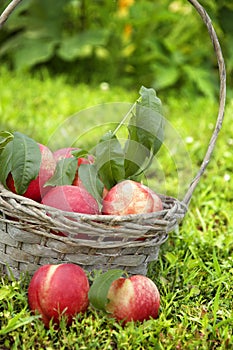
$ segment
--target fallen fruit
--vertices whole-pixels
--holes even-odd
[[[152,212],[156,210],[161,210],[162,206],[161,200],[156,194],[156,198],[154,193],[152,194],[153,191],[148,189],[146,186],[141,185],[141,183],[130,180],[125,180],[112,187],[104,197],[103,204],[102,213],[110,215],[121,215],[134,214],[147,213]]]
[[[67,325],[70,325],[74,316],[81,312],[85,312],[89,304],[88,296],[89,286],[89,282],[84,270],[78,265],[67,263],[68,264],[53,265],[49,264],[41,267],[34,274],[30,282],[28,290],[28,300],[30,309],[35,313],[39,313],[42,317],[42,320],[47,328],[49,327],[50,321],[57,325],[58,325],[63,314],[66,318]]]
[[[73,212],[89,214],[99,214],[99,209],[97,201],[92,197],[90,193],[83,188],[77,186],[69,185],[64,185],[62,186],[58,186],[53,188],[44,196],[42,200],[42,204],[66,211]]]
[[[47,181],[53,174],[55,170],[56,164],[55,160],[54,159],[53,154],[49,148],[44,145],[40,144],[38,144],[41,154],[41,162],[38,176],[33,180],[30,182],[25,193],[22,194],[23,196],[34,200],[40,202],[42,197],[48,192],[51,187],[44,187],[44,185]],[[16,193],[15,185],[14,184],[14,180],[11,173],[9,173],[6,182],[8,189],[15,193]]]
[[[158,290],[156,286],[152,280],[147,277],[140,275],[134,275],[134,276],[127,278],[120,277],[111,283],[107,296],[108,302],[106,306],[106,311],[119,321],[126,323],[130,321],[142,321],[147,320],[151,318],[157,318],[159,310],[160,304],[160,295]]]

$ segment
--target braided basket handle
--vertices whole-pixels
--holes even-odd
[[[224,60],[218,38],[216,33],[211,22],[211,20],[204,8],[200,4],[197,0],[188,0],[193,6],[197,11],[201,17],[207,28],[213,45],[217,60],[218,64],[220,83],[219,107],[217,120],[215,126],[213,133],[208,146],[206,154],[203,160],[199,170],[195,177],[192,181],[182,201],[188,206],[192,196],[193,192],[195,189],[208,164],[216,142],[219,132],[221,128],[224,116],[225,103],[226,97],[226,73]],[[6,21],[15,8],[22,0],[12,0],[7,7],[0,16],[0,29]]]
[[[210,18],[204,8],[200,4],[197,0],[188,0],[195,8],[200,15],[208,30],[214,49],[217,58],[219,73],[220,80],[219,93],[219,106],[218,115],[214,130],[208,146],[206,154],[203,160],[199,170],[195,177],[192,181],[182,201],[187,205],[188,205],[191,199],[193,192],[195,189],[209,162],[212,153],[220,130],[223,122],[225,105],[226,95],[226,73],[224,59],[222,53],[221,47],[219,43],[217,35],[214,29]]]

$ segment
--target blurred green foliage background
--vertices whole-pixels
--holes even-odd
[[[138,90],[141,85],[149,86],[163,92],[170,91],[204,95],[210,97],[214,96],[218,90],[218,74],[215,57],[210,39],[206,28],[201,18],[188,0],[55,0],[23,0],[10,17],[0,32],[0,63],[8,65],[10,69],[32,72],[42,68],[48,69],[51,74],[65,74],[69,83],[76,83],[99,84],[103,82],[129,89]],[[199,2],[204,6],[211,18],[217,31],[227,65],[228,85],[232,84],[233,56],[233,0],[203,0]],[[1,13],[9,2],[4,0],[0,4]]]

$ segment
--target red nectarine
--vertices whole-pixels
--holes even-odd
[[[35,313],[39,313],[42,317],[42,320],[47,328],[49,327],[50,321],[57,325],[58,325],[63,314],[66,318],[67,325],[70,325],[74,316],[81,312],[85,312],[89,304],[88,296],[89,286],[89,282],[84,270],[80,266],[70,263],[64,264],[57,265],[44,265],[37,270],[31,279],[28,290],[28,300],[30,309]]]
[[[104,198],[103,202],[103,206],[102,210],[103,214],[118,215],[136,214],[152,212],[154,207],[154,201],[149,191],[142,187],[140,183],[130,180],[125,180],[115,185],[115,186],[110,189]]]
[[[112,282],[109,289],[107,296],[108,302],[106,306],[106,311],[113,315],[116,319],[125,323],[131,321],[142,321],[147,320],[151,317],[152,318],[157,318],[159,310],[160,304],[160,295],[157,287],[152,280],[145,276],[139,275],[135,275],[128,278],[121,277]]]
[[[141,185],[145,190],[149,192],[153,199],[153,207],[152,212],[160,211],[163,210],[163,204],[161,199],[153,190],[146,186],[141,184]]]
[[[66,211],[81,213],[92,214],[99,214],[99,209],[97,201],[92,197],[92,195],[83,188],[77,186],[69,185],[64,185],[62,186],[58,186],[53,188],[44,196],[42,200],[42,204],[43,204],[59,209]]]
[[[52,153],[50,149],[44,145],[40,144],[38,144],[41,154],[41,163],[39,173],[36,179],[35,179],[30,182],[28,187],[26,191],[23,195],[23,196],[34,200],[40,202],[43,195],[48,192],[48,190],[52,187],[44,187],[44,185],[48,179],[52,176],[55,170],[56,164]],[[13,177],[12,177],[11,173],[7,176],[6,184],[8,188],[8,189],[15,193],[16,193]]]

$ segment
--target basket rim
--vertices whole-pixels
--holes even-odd
[[[66,211],[49,206],[43,204],[35,201],[29,198],[27,198],[21,195],[16,194],[7,189],[0,183],[0,196],[3,198],[7,198],[7,202],[8,201],[14,200],[22,205],[35,208],[42,209],[46,213],[53,213],[57,215],[61,214],[64,216],[77,219],[79,218],[83,221],[99,221],[104,223],[109,221],[118,223],[122,222],[139,220],[143,218],[144,220],[147,219],[159,217],[170,209],[166,208],[162,210],[154,212],[137,214],[119,215],[95,214],[89,214],[74,212]],[[174,204],[177,203],[187,212],[188,207],[186,203],[176,198],[169,195],[167,197],[166,195],[157,193],[157,195],[161,198],[163,202],[167,200]]]
[[[162,202],[165,209],[160,211],[142,214],[116,215],[98,215],[69,212],[41,204],[32,200],[8,191],[0,183],[0,202],[2,217],[0,214],[0,223],[4,232],[20,242],[24,242],[27,235],[34,241],[34,236],[38,239],[47,239],[55,241],[60,241],[67,245],[85,246],[91,248],[98,248],[103,249],[107,248],[140,247],[144,247],[156,244],[157,240],[161,241],[168,237],[168,233],[174,230],[183,219],[188,209],[185,203],[181,202],[175,198],[162,195]]]

